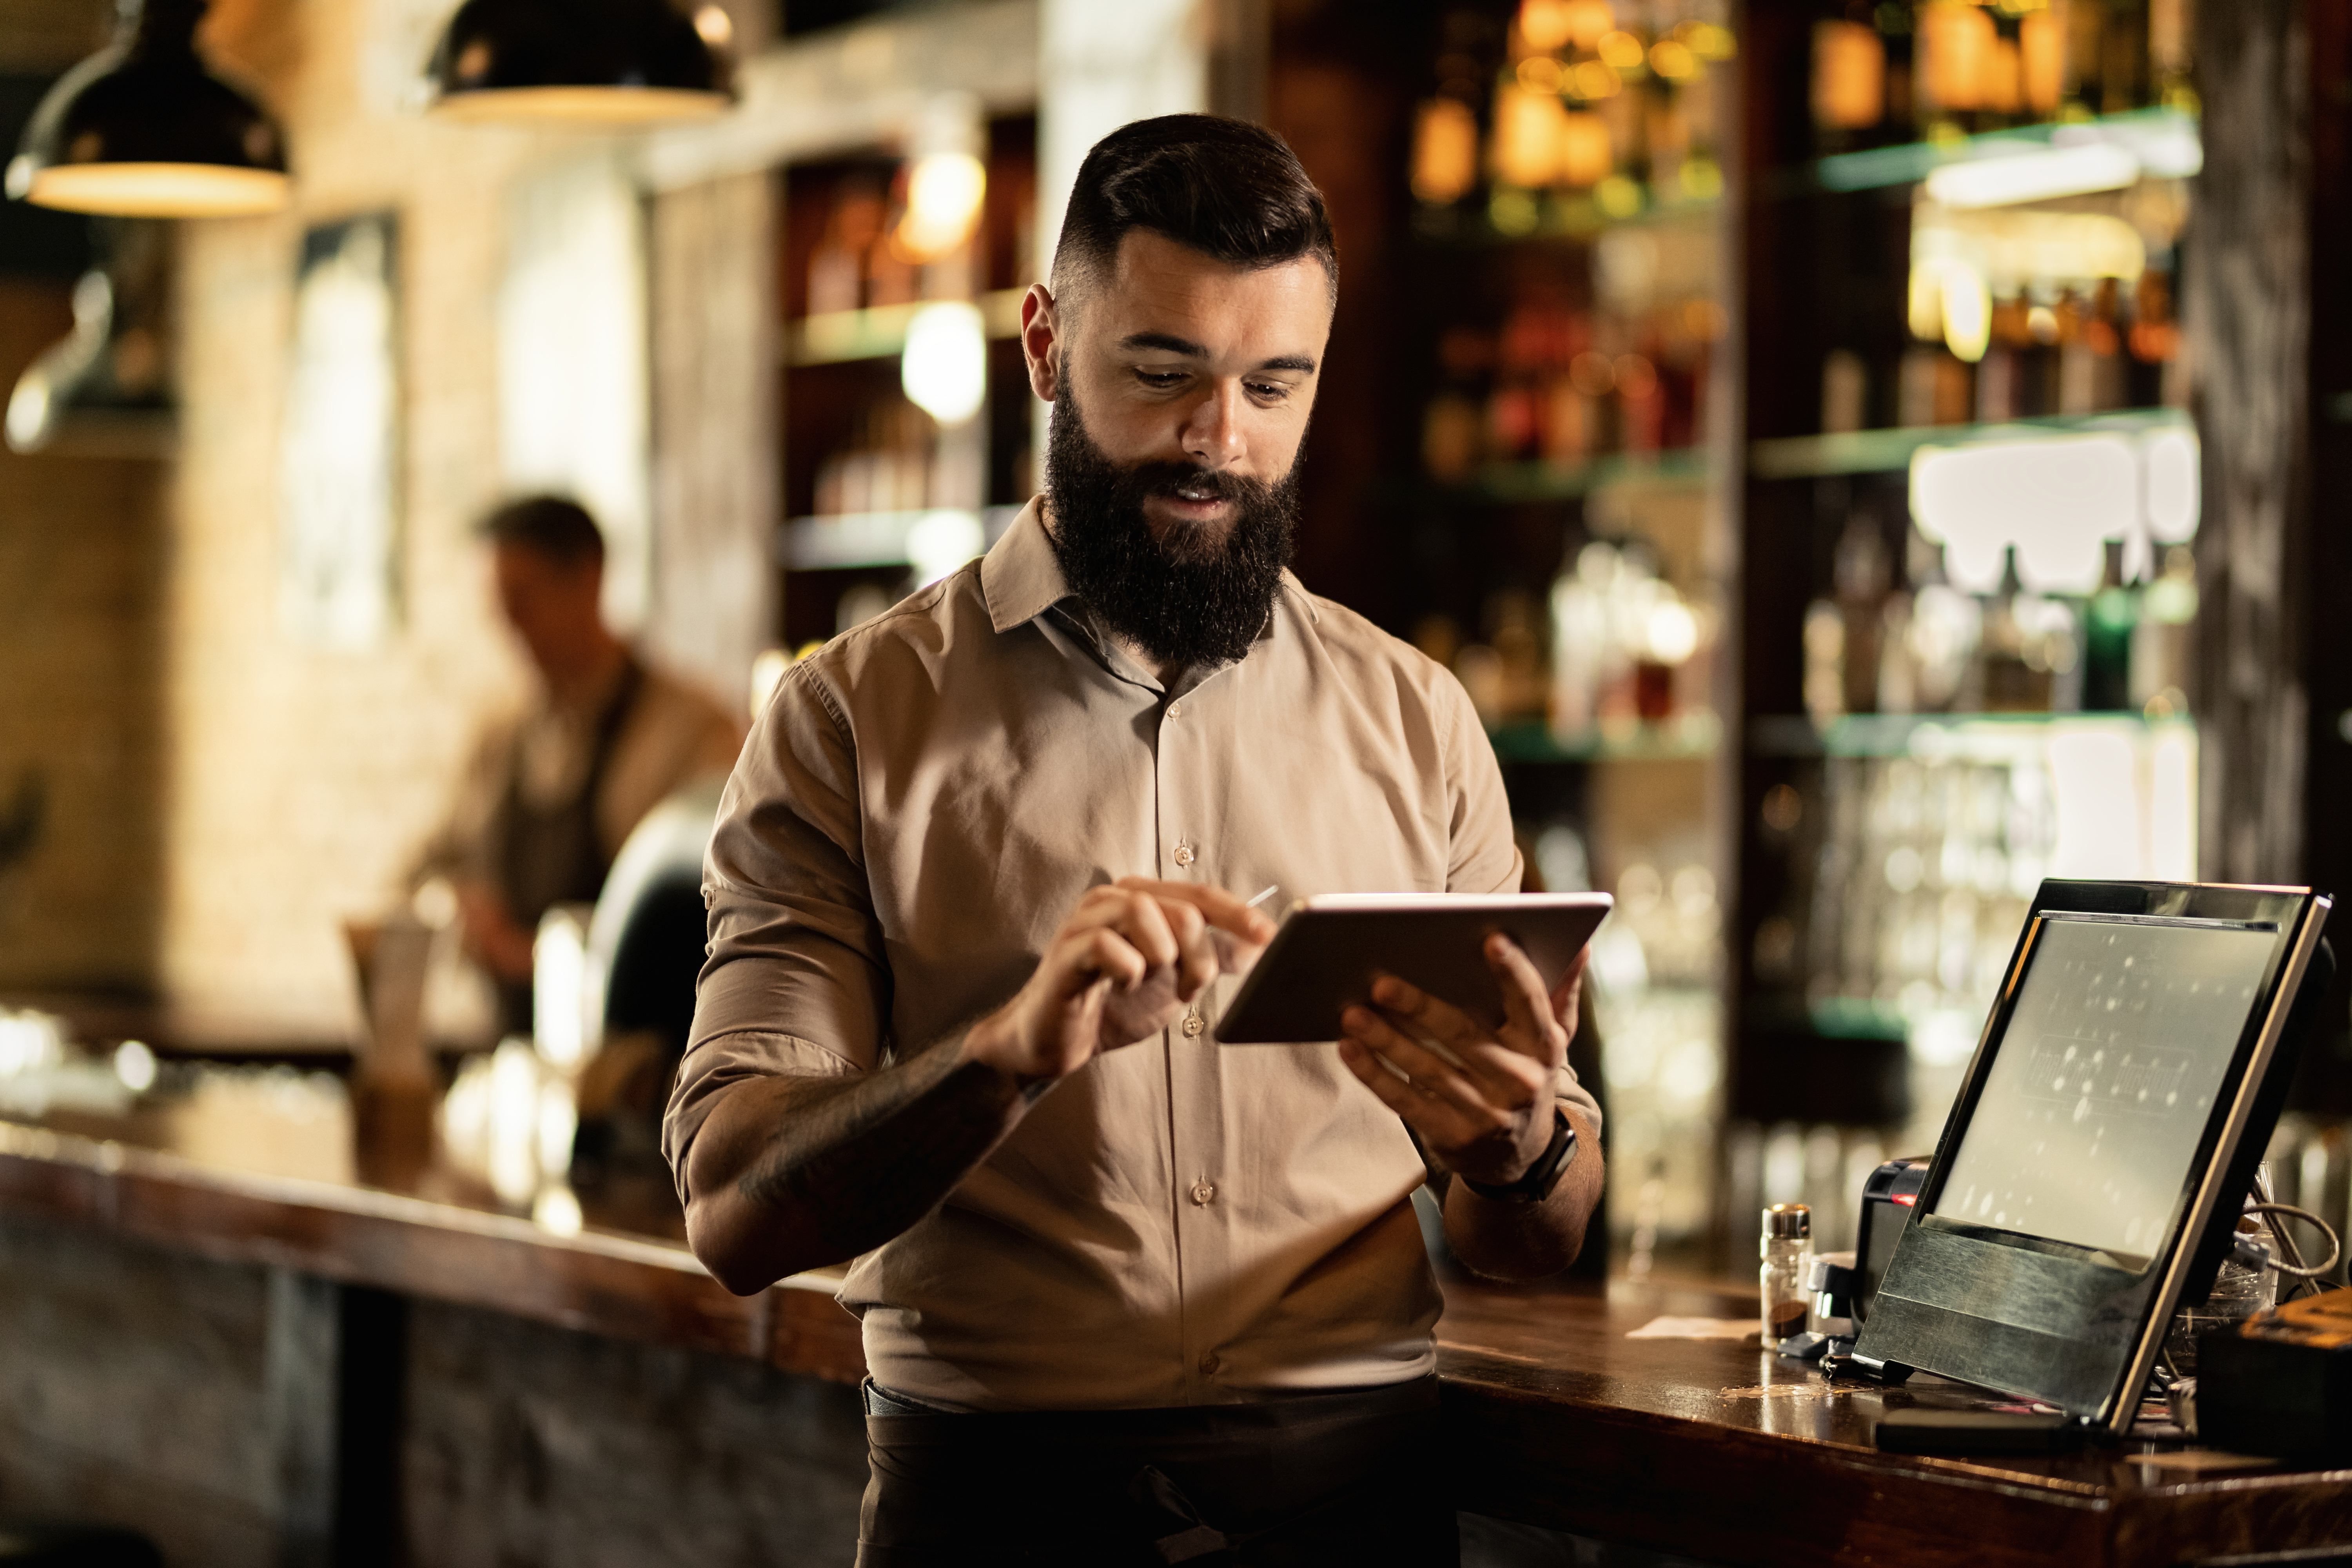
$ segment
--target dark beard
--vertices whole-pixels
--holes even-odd
[[[1087,435],[1065,374],[1051,425],[1045,465],[1054,549],[1068,584],[1110,630],[1163,665],[1204,666],[1239,661],[1266,625],[1296,531],[1299,465],[1274,485],[1177,462],[1118,467]],[[1149,496],[1172,497],[1181,488],[1205,489],[1234,504],[1237,512],[1221,550],[1200,525],[1177,524],[1164,542],[1154,538],[1142,507]]]

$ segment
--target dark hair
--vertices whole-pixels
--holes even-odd
[[[1110,133],[1092,147],[1076,174],[1054,259],[1053,283],[1057,294],[1109,267],[1128,232],[1146,228],[1234,266],[1267,268],[1311,256],[1324,267],[1336,297],[1338,276],[1336,244],[1324,200],[1288,145],[1277,135],[1255,123],[1190,112],[1135,121]]]
[[[571,567],[604,560],[605,550],[603,535],[590,513],[574,500],[556,495],[539,495],[509,501],[490,513],[478,526],[478,536],[496,544],[526,547],[561,566]]]

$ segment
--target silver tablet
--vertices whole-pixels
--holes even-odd
[[[1483,896],[1347,894],[1315,897],[1294,905],[1216,1026],[1216,1039],[1226,1045],[1317,1043],[1339,1038],[1343,1010],[1351,1004],[1369,1004],[1374,975],[1391,973],[1496,1028],[1505,1019],[1497,982],[1483,952],[1486,936],[1499,931],[1524,948],[1549,988],[1556,985],[1613,905],[1606,893]]]

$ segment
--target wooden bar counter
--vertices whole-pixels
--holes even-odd
[[[247,1074],[240,1088],[168,1100],[123,1116],[0,1121],[0,1513],[76,1511],[134,1522],[159,1535],[174,1564],[247,1562],[583,1563],[847,1562],[863,1468],[856,1324],[814,1276],[739,1300],[710,1280],[684,1247],[674,1204],[541,1208],[538,1224],[437,1164],[402,1171],[401,1190],[360,1179],[345,1117],[280,1113],[287,1077]],[[2044,1460],[1937,1459],[1878,1454],[1870,1429],[1885,1407],[1987,1403],[1960,1386],[1924,1378],[1902,1391],[1830,1391],[1812,1373],[1735,1342],[1627,1338],[1657,1314],[1737,1317],[1747,1300],[1710,1289],[1509,1289],[1457,1279],[1438,1332],[1452,1480],[1465,1511],[1617,1542],[1620,1562],[1651,1552],[1723,1563],[2042,1563],[2161,1568],[2352,1549],[2352,1472],[2297,1472],[2137,1446]]]

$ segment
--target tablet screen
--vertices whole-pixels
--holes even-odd
[[[1934,1208],[1949,1218],[2105,1251],[2135,1270],[2162,1246],[2228,1068],[2278,942],[2275,931],[2221,922],[2108,921],[2052,916],[2045,920],[1980,1094],[1960,1135]]]

